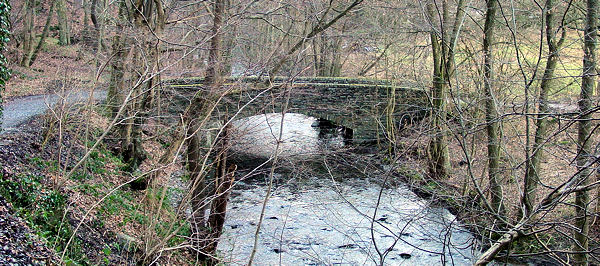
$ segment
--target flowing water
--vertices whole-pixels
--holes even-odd
[[[297,182],[284,182],[273,188],[273,192],[267,203],[254,262],[255,265],[422,265],[472,265],[473,251],[477,241],[457,220],[448,210],[432,206],[425,200],[420,198],[404,186],[384,189],[365,178],[356,178],[336,181],[326,175],[320,176],[316,175]],[[220,253],[229,265],[246,264],[254,244],[255,234],[266,190],[266,178],[237,184],[231,196],[223,235],[219,244]],[[318,154],[320,149],[341,146],[340,138],[330,137],[324,142],[334,141],[334,145],[324,145],[322,136],[315,124],[316,119],[298,114],[286,114],[283,125],[283,139],[280,145],[282,158],[297,158],[310,154]],[[269,158],[274,153],[280,130],[281,116],[277,114],[269,114],[238,120],[234,125],[241,134],[234,151],[253,154],[252,161]],[[295,174],[293,170],[283,176],[277,174],[277,180],[283,180]]]
[[[470,265],[472,256],[471,251],[475,241],[469,232],[462,228],[454,216],[444,209],[433,207],[404,187],[382,190],[375,184],[370,184],[363,180],[342,183],[326,180],[317,180],[319,185],[306,185],[302,189],[293,191],[285,186],[277,188],[268,202],[263,223],[260,232],[255,265],[368,265],[379,264],[383,260],[385,265],[441,265],[444,261],[449,265]],[[266,190],[262,185],[236,191],[231,200],[226,220],[225,230],[218,249],[227,256],[225,260],[232,264],[245,264],[252,249],[259,215]]]

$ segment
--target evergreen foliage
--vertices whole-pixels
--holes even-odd
[[[9,78],[11,74],[5,56],[4,57],[5,45],[9,42],[10,32],[10,25],[9,16],[11,8],[10,4],[8,0],[0,0],[0,118],[2,115],[2,92],[4,91],[6,82]]]

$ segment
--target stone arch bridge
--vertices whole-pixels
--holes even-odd
[[[220,120],[225,112],[230,116],[235,113],[240,118],[266,113],[281,112],[287,101],[287,112],[294,113],[299,113],[325,120],[350,129],[350,135],[355,142],[370,142],[380,137],[384,129],[386,119],[392,107],[394,120],[399,127],[414,120],[422,119],[427,114],[430,107],[426,90],[399,86],[388,80],[383,80],[348,78],[316,77],[300,77],[292,79],[277,76],[271,86],[266,86],[266,78],[252,77],[229,77],[224,80],[224,87],[228,89],[228,93],[222,98],[213,117]],[[194,94],[208,91],[202,78],[170,79],[164,82],[165,87],[170,89],[180,101],[189,101]]]

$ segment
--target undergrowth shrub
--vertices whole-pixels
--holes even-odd
[[[18,175],[15,180],[6,178],[0,178],[0,194],[10,202],[19,216],[24,218],[27,223],[41,238],[45,240],[48,246],[55,249],[58,254],[62,253],[66,244],[73,233],[73,228],[68,222],[65,211],[67,200],[66,196],[55,190],[44,189],[44,185],[41,182],[43,177],[35,175]],[[65,258],[65,264],[85,264],[90,262],[82,250],[80,242],[76,237],[68,248]]]

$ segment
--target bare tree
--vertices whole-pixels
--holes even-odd
[[[547,115],[550,111],[548,103],[549,92],[552,87],[554,77],[554,73],[559,59],[559,52],[561,47],[564,42],[566,35],[564,20],[560,23],[558,28],[555,14],[557,8],[553,0],[547,0],[544,7],[543,12],[545,16],[545,25],[546,41],[548,48],[548,56],[544,72],[540,86],[538,104],[538,114],[536,118],[536,125],[535,138],[530,158],[526,158],[526,172],[524,182],[523,204],[525,213],[530,213],[534,204],[536,203],[537,192],[537,188],[540,181],[540,162],[543,156],[544,144],[547,138],[548,124],[548,117]],[[560,38],[556,40],[559,30],[561,33]]]
[[[498,118],[497,101],[492,83],[494,78],[493,73],[493,54],[494,32],[497,8],[497,0],[487,0],[486,14],[485,18],[484,31],[483,50],[485,62],[483,66],[485,95],[486,122],[488,163],[488,175],[490,187],[491,201],[491,206],[494,212],[497,212],[499,217],[506,217],[506,211],[503,201],[502,188],[499,181],[501,172],[500,161],[500,152],[502,148],[501,139],[501,122]]]
[[[431,96],[432,106],[431,119],[432,127],[435,133],[429,145],[429,151],[430,163],[429,167],[431,175],[437,178],[446,178],[450,169],[447,141],[444,127],[447,120],[447,97],[448,91],[455,73],[455,63],[454,61],[456,45],[459,37],[465,14],[464,10],[466,2],[462,0],[458,2],[453,23],[451,22],[450,11],[450,7],[447,0],[441,0],[441,7],[437,1],[430,1],[427,5],[427,14],[431,27],[430,38],[432,46],[433,66],[433,86]]]
[[[192,200],[192,221],[193,241],[199,261],[204,264],[213,264],[217,262],[211,258],[216,248],[214,237],[218,237],[218,235],[210,235],[217,228],[211,228],[211,214],[207,218],[205,212],[210,206],[208,198],[212,194],[210,190],[210,182],[207,178],[207,174],[205,168],[205,161],[203,156],[200,132],[210,114],[216,101],[215,96],[220,85],[221,63],[222,47],[221,41],[223,33],[223,22],[222,17],[225,11],[225,0],[216,0],[213,5],[212,11],[213,19],[210,42],[210,48],[208,60],[208,68],[206,72],[206,83],[209,88],[208,95],[203,95],[201,91],[195,95],[185,117],[187,128],[187,135],[189,139],[187,142],[187,160],[188,170],[193,181],[191,192]],[[219,159],[222,169],[216,170],[224,177],[229,175],[225,172],[227,168],[226,161],[222,155],[216,155]],[[226,154],[224,149],[217,152]],[[210,213],[214,216],[214,212]],[[221,188],[214,188],[218,190]]]
[[[120,31],[113,38],[113,48],[114,60],[111,64],[111,76],[108,97],[108,102],[114,116],[120,108],[125,79],[130,79],[131,89],[135,92],[132,100],[122,103],[127,105],[125,118],[118,128],[121,140],[121,148],[120,153],[131,169],[136,169],[147,156],[142,146],[142,126],[148,114],[148,110],[152,101],[152,93],[159,82],[157,74],[158,70],[158,54],[160,38],[166,19],[162,1],[156,0],[139,0],[132,3],[122,1],[119,8],[119,16],[117,26]],[[131,47],[132,33],[140,33],[139,38],[141,42],[138,47]],[[124,59],[130,52],[132,60],[128,74],[124,67]]]
[[[26,67],[30,66],[31,57],[34,47],[34,40],[35,40],[34,36],[35,16],[35,0],[25,0],[23,8],[25,10],[24,25],[25,26],[22,33],[23,34],[22,53],[22,57],[20,61],[20,65]]]
[[[296,51],[303,47],[306,42],[316,36],[336,23],[340,19],[348,14],[350,11],[363,2],[363,0],[353,0],[346,8],[341,11],[333,18],[325,23],[325,19],[327,15],[331,9],[331,1],[329,6],[318,21],[318,23],[312,27],[308,34],[307,34],[301,39],[292,46],[280,60],[276,63],[274,65],[269,72],[270,79],[273,80],[275,76],[279,71],[286,61],[287,62],[290,58]]]
[[[583,67],[581,91],[579,103],[579,108],[580,116],[578,126],[578,135],[577,142],[578,146],[577,161],[577,171],[578,169],[577,181],[578,185],[585,186],[589,185],[591,182],[593,150],[591,137],[592,133],[591,113],[592,105],[591,98],[593,94],[595,83],[596,57],[596,53],[598,10],[600,7],[597,0],[588,0],[587,2],[584,37],[584,46]],[[576,214],[575,225],[577,229],[574,234],[575,241],[573,250],[575,253],[573,257],[575,265],[589,265],[588,255],[589,245],[589,234],[590,218],[588,211],[590,200],[590,191],[578,191],[575,196],[575,212]]]

